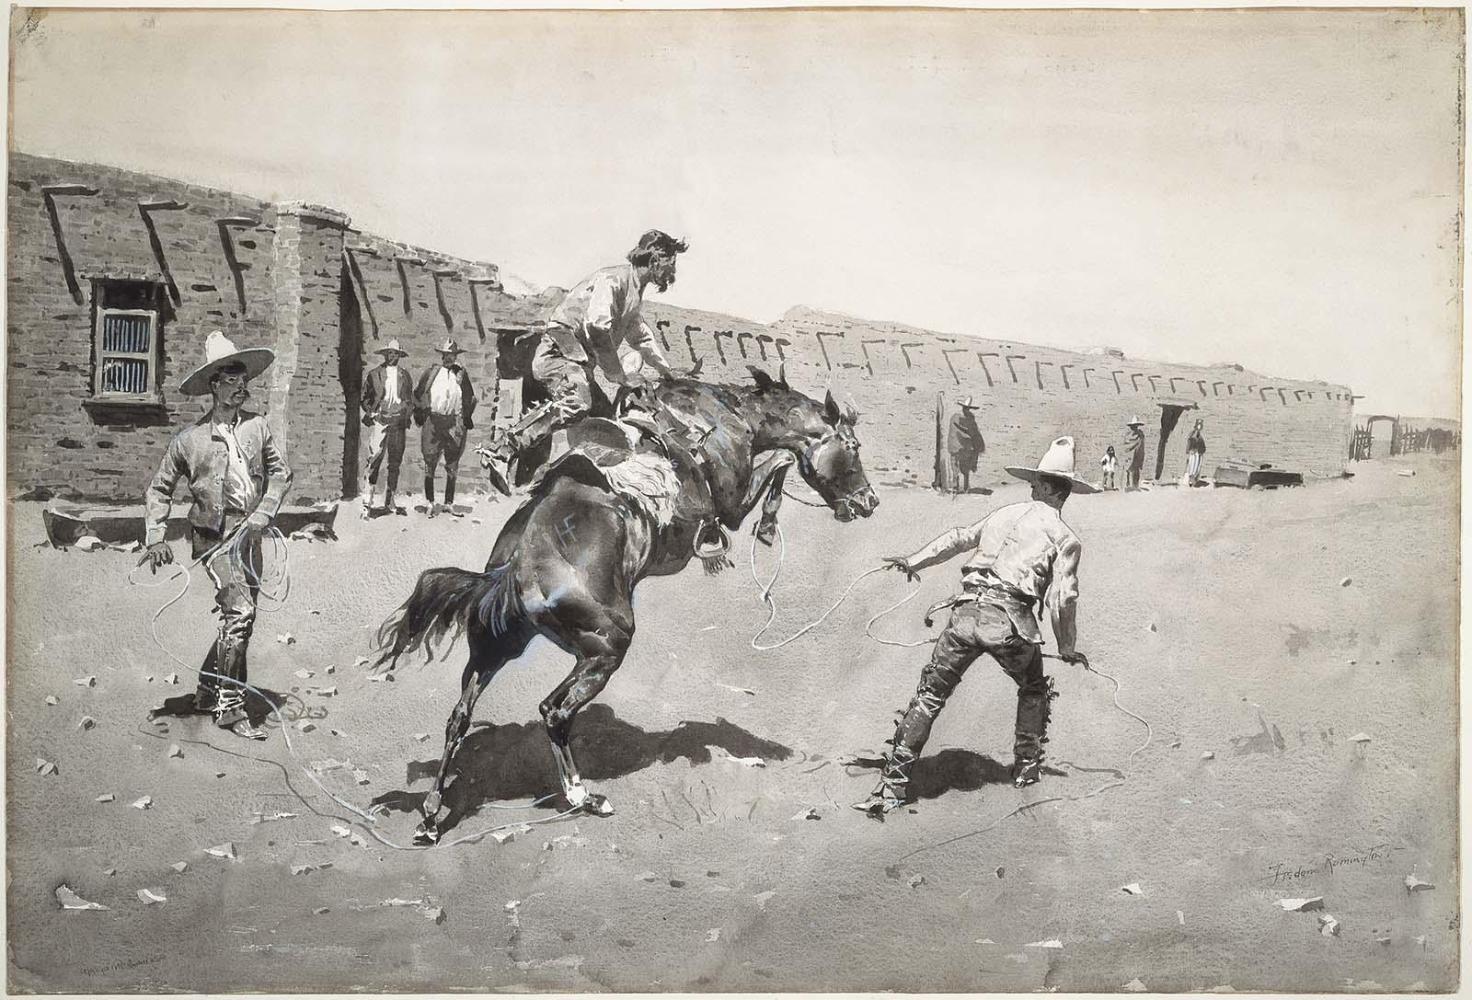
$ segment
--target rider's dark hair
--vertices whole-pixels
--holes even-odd
[[[687,243],[659,230],[650,230],[642,235],[635,248],[627,254],[628,261],[635,266],[646,266],[659,256],[671,257],[688,249]]]

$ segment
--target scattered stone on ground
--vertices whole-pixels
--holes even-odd
[[[83,899],[65,883],[56,886],[55,895],[63,909],[74,910],[110,910],[107,906]]]
[[[1324,901],[1322,897],[1311,897],[1309,898],[1288,898],[1280,899],[1276,902],[1285,912],[1305,912],[1315,910],[1322,910]]]

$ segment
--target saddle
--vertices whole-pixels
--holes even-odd
[[[656,456],[670,463],[678,485],[671,502],[670,521],[694,524],[693,553],[711,574],[729,566],[730,537],[717,515],[710,461],[703,447],[712,430],[699,431],[664,407],[652,412],[625,413],[621,418],[589,416],[566,428],[569,451],[546,466],[532,483],[533,492],[546,489],[559,478],[565,477],[623,494],[628,486],[615,470],[639,456]]]

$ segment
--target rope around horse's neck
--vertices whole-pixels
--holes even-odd
[[[268,708],[279,727],[289,755],[297,762],[302,772],[322,793],[358,818],[332,817],[361,827],[378,842],[394,850],[407,851],[429,850],[430,846],[406,846],[391,841],[374,829],[377,818],[328,789],[313,771],[303,763],[291,740],[286,720],[282,716],[274,699],[247,682],[189,665],[163,644],[158,635],[157,623],[164,612],[183,598],[192,584],[191,565],[206,564],[222,551],[273,606],[259,606],[259,610],[269,613],[278,610],[290,588],[289,554],[282,534],[274,527],[263,532],[279,553],[279,569],[274,577],[257,573],[242,556],[241,550],[249,533],[241,531],[185,566],[178,566],[176,574],[154,584],[144,584],[133,577],[137,567],[127,575],[131,585],[147,589],[161,587],[173,580],[183,578],[183,588],[150,616],[149,634],[156,646],[182,669],[192,674],[235,686],[260,699]],[[553,822],[582,811],[575,807],[547,817],[496,825],[433,846],[446,847],[475,842],[502,830]],[[525,806],[494,806],[498,808],[534,808],[554,796],[546,795]],[[309,809],[311,805],[288,781],[287,786],[293,795]],[[247,754],[231,754],[264,763],[278,763]],[[192,741],[219,750],[208,741]]]

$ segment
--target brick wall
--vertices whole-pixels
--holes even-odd
[[[702,356],[707,377],[722,381],[745,379],[750,363],[774,371],[784,362],[791,385],[819,398],[827,388],[861,410],[860,436],[866,446],[866,470],[877,483],[927,485],[933,480],[937,400],[944,393],[946,421],[961,398],[973,397],[988,450],[974,483],[1006,479],[1002,466],[1035,463],[1055,436],[1074,436],[1080,471],[1093,479],[1106,445],[1123,442],[1126,422],[1136,415],[1146,423],[1147,477],[1155,472],[1162,403],[1189,404],[1168,440],[1163,478],[1178,478],[1185,470],[1185,441],[1194,419],[1202,418],[1208,447],[1205,469],[1226,458],[1270,463],[1318,477],[1336,476],[1345,468],[1352,426],[1351,390],[1326,383],[1273,378],[1230,366],[1184,366],[968,337],[951,337],[923,330],[796,309],[771,327],[650,302],[649,313],[666,322],[662,329],[675,365]]]
[[[529,330],[542,316],[536,302],[504,294],[495,264],[457,258],[364,233],[348,232],[343,286],[351,301],[351,323],[360,333],[343,339],[343,390],[337,401],[338,412],[347,423],[345,432],[356,444],[356,461],[345,471],[344,494],[352,495],[361,489],[366,458],[366,434],[361,433],[359,401],[363,376],[383,360],[376,352],[394,338],[408,355],[399,363],[410,372],[415,386],[427,368],[440,364],[439,347],[450,337],[465,351],[459,358],[468,373],[479,402],[461,466],[462,483],[482,485],[472,448],[485,440],[495,415],[498,396],[498,341],[503,333]],[[424,471],[419,428],[411,426],[401,469],[401,491],[419,491]]]
[[[357,405],[362,378],[387,340],[398,339],[416,381],[447,336],[456,338],[480,401],[470,447],[483,440],[496,415],[497,376],[515,374],[500,348],[540,323],[561,294],[554,288],[535,298],[506,294],[494,264],[457,258],[352,230],[348,217],[332,209],[289,203],[279,205],[125,171],[12,154],[9,192],[9,469],[12,492],[130,500],[139,498],[171,434],[206,406],[177,394],[180,378],[201,361],[204,333],[219,328],[241,345],[271,345],[278,360],[257,385],[254,407],[267,409],[296,473],[293,501],[355,494],[365,453]],[[860,409],[867,470],[879,484],[926,485],[932,482],[938,397],[948,419],[960,397],[973,396],[988,447],[977,481],[1001,481],[1003,465],[1033,462],[1060,433],[1076,437],[1081,471],[1093,477],[1105,445],[1122,442],[1125,422],[1135,414],[1147,423],[1147,476],[1154,472],[1162,403],[1192,403],[1169,440],[1164,476],[1179,476],[1191,420],[1204,418],[1208,469],[1224,457],[1271,463],[1315,476],[1334,476],[1344,469],[1353,420],[1350,390],[1324,383],[1269,378],[1231,366],[1180,366],[965,337],[796,309],[772,326],[654,301],[645,307],[673,364],[680,368],[700,357],[708,380],[745,381],[747,365],[785,369],[793,386],[820,398],[827,387]],[[150,408],[92,405],[94,280],[148,280],[166,286],[161,399]],[[417,491],[423,475],[417,429],[411,429],[401,487]],[[467,484],[484,485],[472,457],[461,461]]]
[[[275,327],[271,274],[274,210],[260,200],[107,168],[11,154],[7,195],[8,470],[12,493],[122,499],[139,499],[174,429],[204,412],[204,404],[176,392],[181,378],[202,361],[204,334],[218,328],[240,344],[270,344]],[[93,282],[110,278],[164,283],[168,302],[162,333],[161,398],[155,407],[91,407],[93,376]]]

